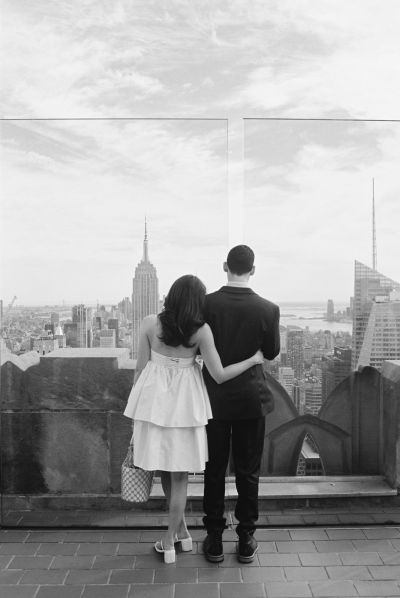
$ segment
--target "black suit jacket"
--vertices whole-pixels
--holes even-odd
[[[265,358],[271,360],[279,354],[280,348],[279,317],[279,306],[257,295],[252,289],[244,287],[224,286],[219,290],[206,296],[205,319],[210,326],[213,333],[216,347],[224,367],[251,357],[259,348],[263,353]],[[273,409],[273,398],[268,386],[262,365],[256,365],[237,377],[222,384],[218,385],[211,376],[205,366],[203,370],[205,381],[209,395],[214,419],[223,420],[249,419],[263,416]]]

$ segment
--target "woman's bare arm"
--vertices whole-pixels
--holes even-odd
[[[216,349],[212,332],[208,324],[204,324],[198,332],[198,339],[201,355],[209,372],[216,382],[220,384],[241,374],[254,365],[263,363],[264,359],[260,350],[255,355],[243,361],[223,367],[218,353]]]
[[[138,348],[138,355],[134,378],[134,385],[146,365],[150,358],[150,353],[151,349],[150,338],[155,325],[155,316],[151,315],[144,318],[140,328]]]

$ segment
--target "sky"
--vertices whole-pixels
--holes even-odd
[[[2,2],[1,29],[1,256],[0,296],[7,304],[15,294],[19,304],[93,302],[115,303],[130,294],[135,267],[141,258],[145,216],[148,223],[151,262],[157,267],[162,295],[177,276],[190,271],[198,274],[212,291],[223,283],[222,263],[230,244],[245,241],[256,250],[256,273],[252,282],[253,288],[273,300],[349,300],[355,259],[371,265],[371,189],[374,176],[379,271],[399,281],[399,219],[400,85],[400,3],[396,0],[295,0],[166,1],[130,0],[107,2],[101,0]]]

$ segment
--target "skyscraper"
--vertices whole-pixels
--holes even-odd
[[[378,369],[381,367],[384,360],[400,359],[400,291],[392,291],[388,296],[382,297],[378,296],[373,300],[360,351],[357,367],[370,365]]]
[[[283,387],[292,399],[293,394],[294,376],[294,370],[290,367],[279,367],[279,379],[278,377],[279,382]]]
[[[334,321],[335,317],[334,307],[334,303],[332,299],[329,299],[327,303],[327,321],[331,322]]]
[[[378,303],[382,302],[384,297],[388,298],[391,292],[396,289],[400,289],[400,284],[369,267],[355,260],[354,292],[353,315],[352,354],[352,369],[358,368],[360,354],[367,328],[371,331],[373,327],[372,320],[369,326],[370,316],[373,306]],[[373,311],[373,317],[377,322],[376,318],[378,311],[383,312],[385,308],[377,308],[375,307]]]
[[[322,398],[321,391],[322,393],[321,382],[316,378],[311,378],[304,381],[305,395],[305,412],[313,415],[317,415],[322,403]]]
[[[351,371],[351,349],[348,347],[334,347],[334,354],[331,356],[322,356],[322,402],[323,404],[333,390],[337,387],[340,382],[350,375]]]
[[[145,232],[143,246],[143,256],[135,270],[135,275],[133,279],[132,308],[133,332],[133,346],[132,355],[135,360],[137,357],[139,333],[140,325],[144,317],[150,314],[158,313],[159,309],[159,300],[158,281],[156,269],[149,260],[148,250],[147,223],[145,220]]]
[[[131,319],[132,315],[132,306],[131,301],[129,297],[125,297],[118,305],[119,311],[121,312],[123,317],[123,321],[125,321]]]
[[[54,324],[55,328],[58,325],[60,320],[59,315],[57,312],[51,312],[51,323]]]
[[[116,348],[116,330],[114,329],[102,329],[99,333],[99,346],[103,348]]]
[[[73,306],[72,311],[72,322],[77,325],[77,347],[88,348],[92,347],[92,308],[87,308],[84,304],[81,304]]]
[[[289,328],[287,332],[287,366],[291,367],[294,371],[294,375],[297,380],[302,379],[304,370],[304,332],[300,329],[293,329]]]
[[[66,345],[74,348],[78,347],[78,340],[77,323],[75,322],[66,322],[63,328],[63,332],[66,338]]]

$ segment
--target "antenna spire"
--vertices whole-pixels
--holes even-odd
[[[148,251],[148,245],[147,226],[147,219],[145,216],[145,231],[144,235],[143,252],[143,261],[145,262],[149,262]]]
[[[376,234],[375,211],[375,207],[374,184],[374,177],[372,180],[372,233],[373,239],[372,237],[373,245],[372,249],[373,253],[372,258],[373,270],[375,270],[376,272],[377,266],[377,255],[376,238]]]

